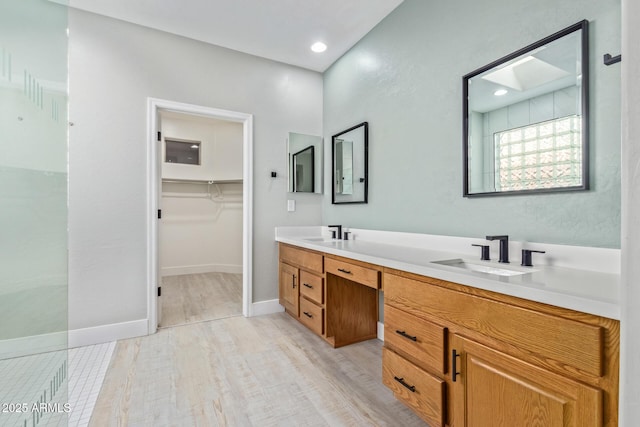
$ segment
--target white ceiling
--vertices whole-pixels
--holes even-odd
[[[400,4],[403,0],[158,0],[69,0],[69,6],[148,27],[172,33],[243,52],[321,72],[325,70]],[[328,50],[321,54],[313,53],[309,48],[315,41],[322,41],[328,45]],[[51,0],[63,4],[63,0]]]

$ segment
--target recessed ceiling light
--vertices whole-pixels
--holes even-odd
[[[505,89],[498,89],[500,90],[496,90],[494,93],[495,96],[502,96],[508,93],[509,92]]]
[[[199,146],[195,144],[190,147],[193,149],[198,149],[199,147]]]
[[[320,53],[324,52],[327,48],[327,46],[325,43],[321,42],[315,42],[311,47],[311,49],[313,52]]]

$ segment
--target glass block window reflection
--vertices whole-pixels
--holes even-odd
[[[191,165],[200,165],[200,154],[201,142],[199,141],[182,140],[165,138],[165,163],[177,163]]]
[[[574,115],[495,133],[494,137],[496,158],[496,190],[501,191],[515,191],[548,188],[578,186],[582,185],[582,142],[581,133],[582,125],[580,116]]]

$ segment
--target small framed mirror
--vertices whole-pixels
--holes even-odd
[[[463,130],[464,184],[463,193],[465,197],[587,190],[589,181],[588,170],[589,89],[588,20],[580,22],[502,58],[463,77],[463,105],[464,119]]]
[[[322,137],[290,132],[288,139],[289,175],[289,180],[288,191],[322,194],[322,163],[323,141]]]
[[[368,203],[368,123],[364,122],[332,136],[332,204],[363,203]]]

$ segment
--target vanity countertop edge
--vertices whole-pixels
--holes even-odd
[[[424,276],[447,281],[502,294],[613,319],[620,320],[620,275],[553,266],[538,266],[529,273],[517,276],[494,276],[490,274],[466,271],[459,271],[454,267],[434,264],[433,261],[457,258],[468,259],[468,256],[457,253],[383,243],[358,240],[313,241],[303,235],[287,236],[276,234],[275,241],[303,248]],[[500,266],[496,261],[489,261],[488,265]]]

